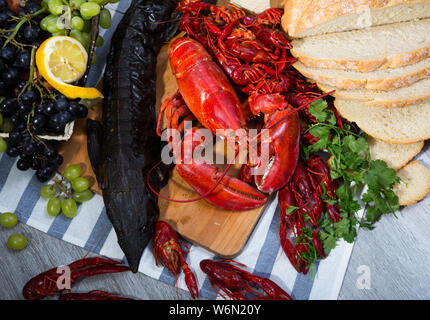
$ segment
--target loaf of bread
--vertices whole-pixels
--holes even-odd
[[[403,206],[410,205],[422,200],[430,191],[430,170],[428,169],[417,161],[414,161],[409,164],[397,172],[397,174],[402,181],[394,186],[394,191],[399,198],[399,204]]]
[[[361,0],[355,1],[333,0],[286,0],[284,4],[285,12],[282,21],[282,25],[285,31],[292,37],[303,37],[323,34],[364,28],[430,17],[430,9],[429,0]]]
[[[408,144],[430,139],[430,127],[429,123],[430,115],[430,102],[399,108],[377,107],[370,106],[358,101],[354,101],[339,99],[335,99],[335,106],[341,116],[350,121],[355,123],[365,132],[376,139],[395,144]]]
[[[382,90],[387,91],[410,85],[418,81],[426,78],[430,78],[430,57],[415,64],[393,69],[388,69],[369,72],[363,72],[335,69],[327,69],[307,67],[300,62],[296,62],[294,66],[299,72],[308,78],[325,85],[332,86],[341,89],[359,89]]]
[[[293,46],[291,53],[303,64],[308,67],[352,70],[362,72],[367,72],[392,68],[396,68],[416,63],[430,57],[430,39],[429,35],[430,25],[430,18],[417,21],[390,24],[366,29],[328,34],[319,36],[309,37],[292,41]]]
[[[409,163],[422,149],[425,143],[422,141],[410,144],[393,144],[381,141],[371,137],[367,135],[367,138],[369,145],[371,157],[372,160],[382,160],[387,163],[388,166],[396,171],[397,171]]]
[[[408,86],[389,91],[375,90],[364,89],[346,90],[338,89],[334,87],[318,83],[318,87],[325,92],[336,90],[333,94],[335,97],[348,100],[355,100],[360,101],[369,106],[384,106],[388,108],[400,108],[415,104],[423,103],[430,100],[430,77]]]

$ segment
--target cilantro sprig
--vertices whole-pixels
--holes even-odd
[[[332,179],[341,179],[342,183],[336,191],[337,201],[340,207],[342,220],[334,223],[327,217],[320,226],[320,236],[327,256],[341,238],[352,244],[356,237],[358,225],[372,230],[375,224],[385,214],[394,214],[399,207],[398,198],[393,190],[393,186],[400,181],[394,170],[388,167],[384,161],[371,159],[369,145],[365,137],[352,131],[350,124],[344,124],[342,129],[338,126],[335,114],[328,106],[326,100],[320,99],[312,104],[308,109],[309,113],[315,117],[318,122],[309,126],[307,131],[319,140],[310,146],[302,146],[302,155],[307,159],[310,154],[322,151],[328,152],[331,156],[330,161],[330,171]],[[356,214],[363,206],[367,207],[365,217],[360,219]],[[363,194],[362,189],[367,186],[367,191]]]

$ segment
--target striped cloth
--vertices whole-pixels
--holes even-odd
[[[73,220],[61,215],[55,217],[49,216],[46,211],[47,200],[40,197],[39,193],[43,184],[38,181],[33,171],[21,172],[16,167],[17,158],[10,158],[4,152],[0,157],[0,212],[14,212],[20,221],[50,235],[104,256],[125,261],[124,255],[117,243],[117,238],[112,226],[107,217],[101,196],[96,195],[89,201],[79,205],[77,215]],[[337,299],[352,250],[353,245],[342,241],[328,258],[316,264],[306,276],[297,273],[283,253],[279,241],[279,208],[276,198],[266,209],[241,254],[235,260],[248,266],[248,270],[258,275],[270,278],[291,294],[294,299]],[[112,13],[112,27],[108,30],[101,29],[101,34],[104,38],[106,44],[97,49],[97,63],[90,72],[88,85],[93,86],[98,82],[103,72],[112,34],[129,5],[129,0],[123,0],[108,6]],[[186,257],[191,269],[195,272],[201,296],[210,299],[218,298],[205,275],[199,268],[200,260],[216,258],[213,254],[196,245],[187,243],[190,249]],[[139,271],[154,278],[174,286],[176,281],[167,268],[156,267],[151,242],[145,250],[140,264]],[[182,274],[178,280],[178,286],[187,291]]]

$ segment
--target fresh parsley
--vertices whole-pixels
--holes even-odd
[[[308,109],[309,113],[314,116],[317,122],[310,125],[306,131],[319,140],[313,144],[301,147],[303,157],[308,158],[310,154],[322,151],[328,152],[331,157],[329,161],[332,179],[338,179],[342,182],[336,191],[337,201],[341,209],[341,221],[334,223],[327,217],[320,225],[320,235],[326,255],[328,255],[341,239],[351,243],[356,239],[358,225],[372,230],[375,224],[383,215],[393,213],[399,208],[398,198],[393,190],[393,186],[400,181],[394,170],[388,167],[384,161],[378,160],[371,160],[369,146],[365,136],[352,132],[350,124],[344,124],[342,130],[337,124],[336,114],[328,108],[328,104],[325,100],[321,99],[312,104]],[[362,218],[357,217],[357,212],[366,205],[366,215]],[[365,186],[368,190],[363,193]]]

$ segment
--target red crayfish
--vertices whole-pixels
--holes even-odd
[[[270,9],[260,14],[246,13],[233,5],[217,6],[199,2],[188,3],[179,6],[177,10],[185,13],[179,27],[189,35],[177,39],[170,45],[169,56],[171,68],[179,88],[178,92],[164,102],[160,110],[157,132],[161,137],[162,121],[166,115],[168,132],[180,132],[168,140],[170,148],[176,159],[176,169],[183,179],[201,195],[208,203],[226,210],[238,211],[254,209],[267,203],[267,193],[275,192],[286,186],[292,177],[298,162],[301,131],[298,112],[325,95],[319,94],[315,85],[310,84],[291,66],[295,60],[289,53],[290,45],[287,35],[279,28],[282,15],[281,9]],[[226,174],[231,164],[223,171],[201,159],[186,159],[182,152],[184,141],[192,141],[192,153],[202,143],[197,129],[202,127],[232,143],[237,157],[239,145],[247,145],[261,155],[267,150],[266,155],[254,160],[250,154],[239,179]],[[248,137],[250,118],[257,119],[260,134],[252,138]],[[230,81],[249,97],[243,105]],[[185,130],[184,121],[197,120],[199,124],[191,129]],[[268,136],[262,137],[263,131],[268,132]],[[255,170],[251,176],[251,169]]]
[[[163,221],[158,221],[156,225],[153,241],[153,253],[157,265],[160,258],[161,264],[167,267],[175,277],[176,280],[182,269],[185,275],[185,282],[193,299],[198,298],[199,296],[197,283],[194,275],[183,256],[184,252],[180,245],[187,246],[180,240],[176,231],[167,223]]]
[[[337,204],[332,204],[336,197],[336,184],[331,179],[329,169],[325,162],[318,156],[314,154],[310,156],[305,165],[299,162],[293,177],[292,182],[278,193],[278,199],[280,206],[280,232],[281,245],[288,258],[297,271],[306,274],[309,268],[309,264],[306,258],[306,254],[317,255],[325,259],[326,255],[319,236],[318,230],[324,207],[329,217],[333,222],[337,222],[341,220],[340,210]],[[305,223],[310,223],[308,228]]]
[[[130,271],[130,268],[114,260],[94,257],[77,260],[67,266],[70,270],[70,275],[66,274],[64,268],[62,273],[57,272],[62,270],[57,267],[50,269],[36,276],[27,282],[22,291],[23,297],[27,300],[40,300],[47,296],[52,296],[65,290],[70,290],[60,281],[69,282],[71,287],[82,276],[90,277],[101,274],[110,273],[117,273]],[[102,296],[99,291],[93,291],[89,294],[81,294],[80,298],[84,299],[88,297]],[[59,286],[59,282],[61,282],[61,286]]]
[[[246,266],[242,264],[231,260],[218,261],[208,260],[202,260],[200,263],[201,270],[206,273],[213,289],[225,299],[227,298],[219,292],[218,288],[230,298],[236,300],[244,300],[248,299],[247,295],[251,294],[255,295],[254,299],[288,300],[292,300],[291,296],[270,279],[258,276],[239,268],[238,266]]]

